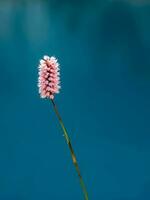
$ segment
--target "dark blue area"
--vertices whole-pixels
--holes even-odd
[[[71,138],[88,191],[90,200],[150,200],[150,194],[150,4],[146,1],[131,1],[97,1],[74,0],[28,1],[2,1],[0,3],[0,73],[0,200],[58,200],[62,199],[69,200],[79,200],[83,198],[78,178],[71,160],[70,154],[50,101],[40,99],[37,86],[38,64],[39,60],[44,54],[55,55],[59,60],[61,67],[61,78],[62,86],[61,93],[56,96],[55,100]]]

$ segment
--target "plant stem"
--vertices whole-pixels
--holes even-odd
[[[77,161],[72,145],[66,129],[59,113],[55,103],[54,100],[51,99],[52,104],[54,108],[54,110],[58,119],[62,129],[64,133],[64,136],[70,151],[73,163],[77,172],[80,182],[81,187],[84,195],[85,200],[89,200],[87,191],[83,180],[81,175],[79,167]]]

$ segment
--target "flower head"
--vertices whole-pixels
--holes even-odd
[[[54,57],[44,56],[43,59],[40,60],[39,69],[39,74],[38,83],[39,91],[41,98],[48,98],[53,99],[55,94],[58,93],[59,93],[60,85],[60,78],[59,67],[59,63],[58,63],[56,58]]]

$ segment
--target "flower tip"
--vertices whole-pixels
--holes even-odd
[[[45,60],[49,60],[49,56],[45,55],[44,55],[43,59]]]

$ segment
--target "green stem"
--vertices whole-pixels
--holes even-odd
[[[66,129],[64,125],[60,115],[57,108],[55,103],[54,100],[51,100],[52,104],[54,108],[54,110],[58,119],[62,129],[64,133],[64,136],[70,151],[73,163],[77,172],[80,182],[81,188],[82,188],[85,200],[89,200],[87,191],[83,180],[81,175],[79,167],[77,161],[72,145]]]

